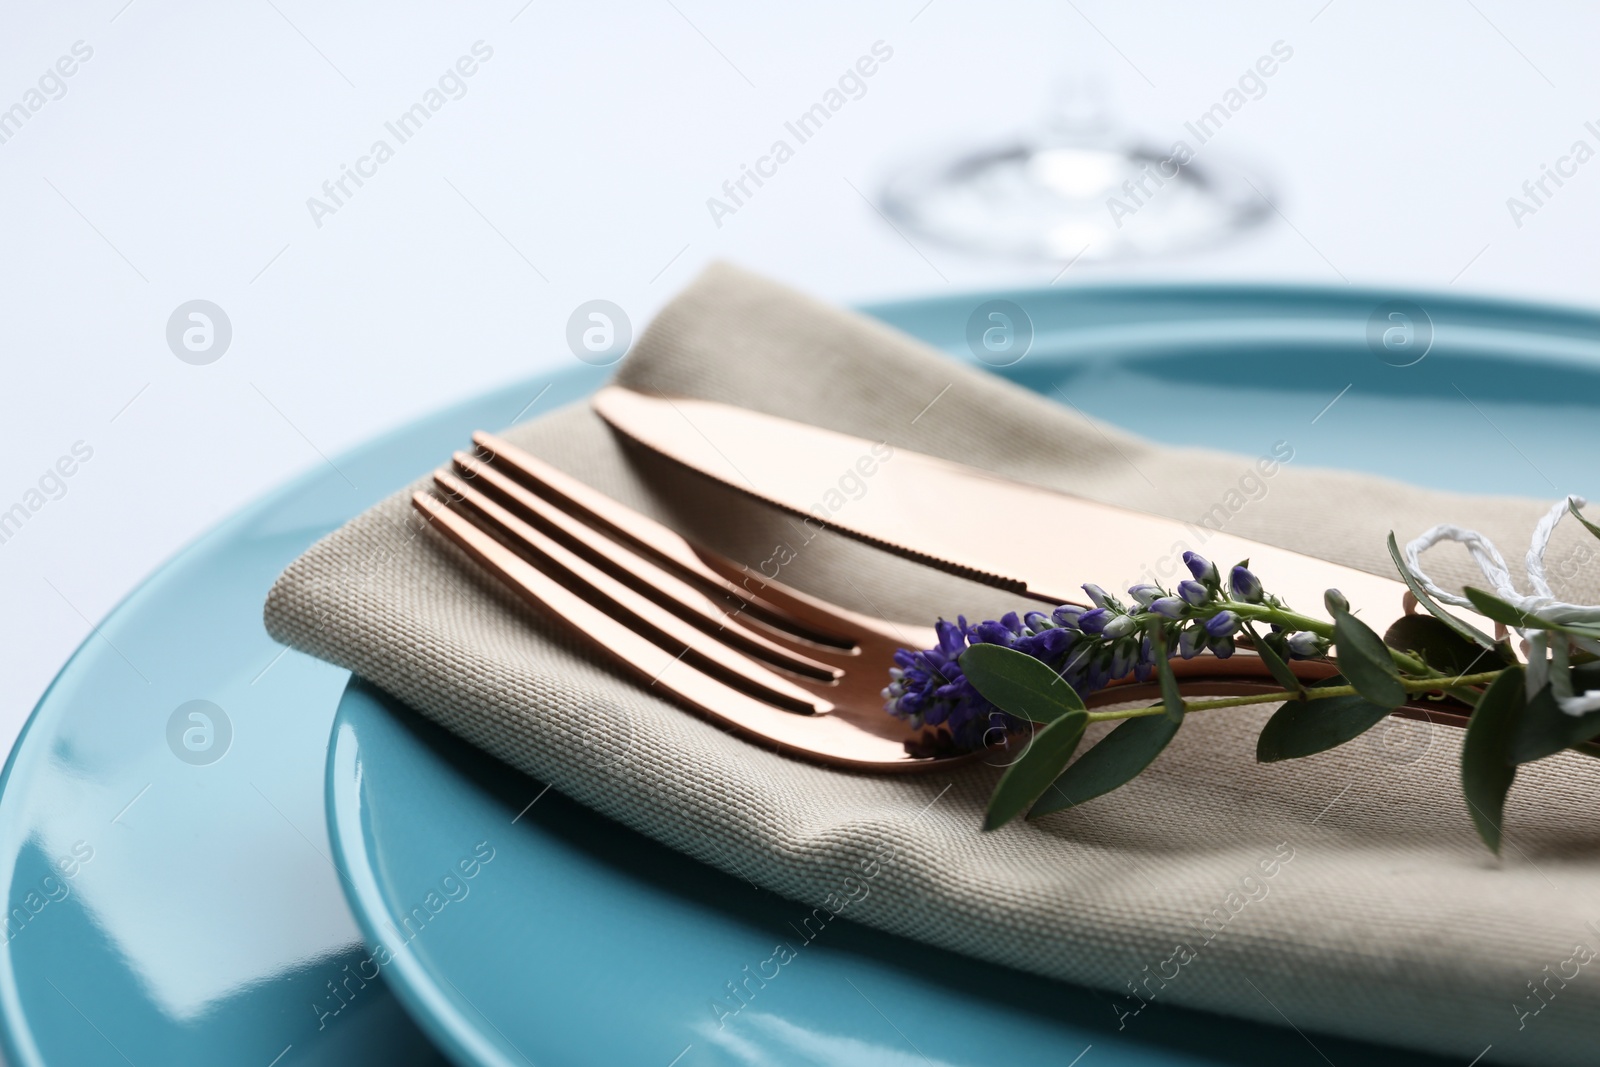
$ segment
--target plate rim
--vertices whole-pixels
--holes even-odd
[[[49,759],[50,748],[73,706],[59,701],[58,694],[79,662],[97,654],[96,638],[107,623],[128,612],[140,612],[136,602],[166,581],[174,580],[213,551],[228,551],[229,542],[257,522],[270,521],[275,510],[337,477],[318,462],[302,468],[208,526],[167,555],[91,623],[89,631],[58,668],[23,721],[0,770],[0,869],[11,870],[37,819],[28,811],[25,774],[38,761]],[[338,453],[335,461],[345,468],[368,460],[425,428],[427,424],[500,399],[521,401],[531,388],[543,384],[582,383],[587,377],[599,382],[600,369],[582,366],[554,368],[545,373],[505,382],[420,413],[384,429]],[[29,974],[19,970],[15,956],[8,949],[0,960],[0,1064],[22,1067],[54,1064],[37,1045],[38,1019],[21,1001]],[[363,502],[341,521],[347,521],[371,505]],[[15,837],[18,849],[9,847]]]

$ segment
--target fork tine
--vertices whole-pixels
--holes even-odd
[[[485,494],[443,468],[434,474],[435,485],[450,499],[464,501],[485,526],[532,550],[545,567],[540,567],[570,589],[635,631],[641,631],[662,647],[693,660],[700,669],[773,705],[803,714],[820,714],[832,711],[832,703],[804,689],[719,640],[696,629],[652,601],[619,582],[513,514]]]
[[[481,431],[473,433],[473,442],[497,466],[504,465],[540,496],[551,501],[654,559],[686,581],[717,597],[733,599],[743,613],[764,625],[821,646],[849,654],[855,652],[855,641],[842,635],[860,631],[861,620],[839,613],[831,613],[818,601],[804,615],[774,604],[767,591],[788,591],[778,583],[748,573],[744,568],[694,545],[668,527],[598,491],[496,435]]]
[[[478,526],[427,492],[413,494],[413,505],[440,532],[530,604],[561,619],[596,651],[648,687],[664,690],[713,720],[754,740],[782,751],[841,767],[877,771],[917,771],[943,768],[953,760],[913,758],[899,741],[862,732],[832,715],[802,716],[782,711],[684,662],[535,567]]]
[[[569,547],[638,592],[702,630],[763,661],[821,683],[837,682],[841,671],[748,628],[731,612],[677,575],[536,494],[488,464],[467,453],[457,452],[452,458],[464,481],[482,488],[519,517],[528,518],[550,530]]]

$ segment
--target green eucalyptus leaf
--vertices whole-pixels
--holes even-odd
[[[1468,599],[1483,615],[1509,626],[1525,629],[1542,629],[1600,641],[1600,627],[1584,624],[1563,624],[1520,609],[1502,599],[1476,588],[1467,587],[1463,590]]]
[[[1362,697],[1391,709],[1405,703],[1408,696],[1398,677],[1398,672],[1388,648],[1373,630],[1354,616],[1342,611],[1335,614],[1335,652],[1340,671]]]
[[[1546,685],[1529,702],[1518,723],[1516,734],[1511,747],[1511,758],[1514,763],[1521,764],[1543,758],[1570,746],[1591,740],[1600,735],[1600,710],[1575,717],[1564,713],[1556,702],[1550,686]],[[1579,692],[1600,688],[1600,664],[1586,664],[1571,669],[1574,691]]]
[[[1388,716],[1391,709],[1368,701],[1357,694],[1312,700],[1285,702],[1264,726],[1258,738],[1257,761],[1264,763],[1305,757],[1335,748],[1361,735]]]
[[[1251,640],[1251,646],[1261,659],[1279,685],[1288,692],[1297,696],[1303,693],[1303,686],[1284,660],[1273,647],[1259,636],[1252,627],[1247,626],[1246,630]]]
[[[1508,626],[1523,628],[1549,628],[1548,624],[1534,615],[1526,612],[1487,592],[1471,587],[1465,587],[1463,591],[1466,597],[1482,615]]]
[[[1177,685],[1166,646],[1165,633],[1161,625],[1151,628],[1152,653],[1157,669],[1159,687],[1161,694],[1166,718],[1175,725],[1182,722],[1185,711],[1184,702]]]
[[[1181,726],[1181,720],[1175,722],[1165,714],[1126,719],[1065,770],[1033,805],[1028,817],[1033,818],[1075,806],[1119,788],[1145,770],[1164,749]]]
[[[1465,639],[1486,648],[1494,648],[1496,643],[1493,638],[1450,613],[1431,596],[1412,576],[1405,565],[1392,530],[1388,542],[1390,553],[1403,580],[1420,606],[1449,627]]]
[[[1006,770],[997,784],[988,804],[983,829],[991,830],[1003,825],[1027,809],[1061,773],[1071,758],[1087,726],[1088,718],[1086,711],[1076,710],[1063,715],[1036,733],[1024,754]]]
[[[1519,666],[1506,669],[1486,690],[1469,720],[1462,752],[1461,775],[1463,793],[1476,829],[1485,843],[1498,855],[1500,849],[1504,801],[1516,774],[1516,767],[1512,757],[1519,721],[1527,705],[1524,689],[1524,672]]]
[[[1600,539],[1600,525],[1591,522],[1583,516],[1576,504],[1569,497],[1568,504],[1568,508],[1572,515],[1592,534],[1596,537]]]
[[[960,669],[981,695],[1002,710],[1018,718],[1041,724],[1049,724],[1073,712],[1086,710],[1082,700],[1061,675],[1039,660],[1023,653],[997,644],[982,643],[968,647],[959,658]]]
[[[1600,627],[1578,624],[1551,624],[1548,628],[1563,633],[1592,640],[1600,640]]]
[[[1496,669],[1503,665],[1493,647],[1483,647],[1465,638],[1443,621],[1431,615],[1404,615],[1385,632],[1384,641],[1389,647],[1420,655],[1431,667],[1457,676]]]

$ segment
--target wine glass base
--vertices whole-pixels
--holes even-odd
[[[966,251],[1049,260],[1110,260],[1153,256],[1214,245],[1260,223],[1271,210],[1258,181],[1196,161],[1192,151],[1180,143],[1171,153],[1105,140],[1034,145],[1018,142],[907,170],[890,181],[880,195],[882,209],[892,221],[926,237]]]

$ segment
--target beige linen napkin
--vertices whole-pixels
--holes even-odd
[[[832,907],[873,926],[1017,968],[1110,991],[1107,1012],[1133,1027],[1142,1002],[1171,1003],[1461,1056],[1530,1064],[1592,1064],[1600,1032],[1600,899],[1594,763],[1569,754],[1523,769],[1508,807],[1508,854],[1497,862],[1477,842],[1456,783],[1461,732],[1396,722],[1329,754],[1284,764],[1256,765],[1253,739],[1270,708],[1197,714],[1150,771],[1120,791],[1074,810],[980,834],[980,815],[999,771],[983,766],[925,777],[869,777],[815,767],[757,749],[610,672],[574,639],[518,602],[412,517],[407,491],[387,500],[317,544],[282,574],[265,607],[274,638],[357,671],[480,747],[634,829],[809,906]],[[1154,446],[938,354],[897,332],[727,266],[713,267],[661,312],[619,371],[632,386],[725,401],[973,464],[1089,497],[1194,522],[1253,468],[1253,458]],[[631,505],[751,564],[787,543],[795,556],[782,578],[853,608],[926,623],[941,614],[991,615],[1014,605],[1005,596],[826,533],[802,544],[793,523],[737,495],[628,453],[582,404],[507,431],[507,437]],[[1477,526],[1516,556],[1546,503],[1427,492],[1380,479],[1288,465],[1272,474],[1270,493],[1229,517],[1228,531],[1389,575],[1386,532],[1410,536],[1441,520]],[[1466,555],[1442,551],[1429,559],[1441,580],[1469,577]],[[1581,549],[1564,527],[1549,558],[1568,559]],[[1596,598],[1593,569],[1571,596]]]

